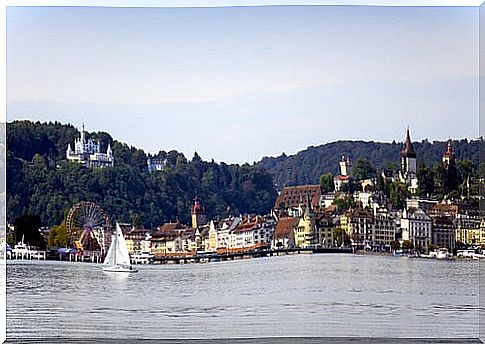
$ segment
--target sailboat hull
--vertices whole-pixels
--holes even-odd
[[[138,270],[133,268],[129,268],[121,266],[112,266],[108,267],[103,267],[103,271],[106,272],[118,272],[129,273],[133,273],[138,272]]]

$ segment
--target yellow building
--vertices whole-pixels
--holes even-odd
[[[309,203],[307,203],[303,216],[301,216],[297,226],[295,229],[295,243],[297,247],[304,248],[308,247],[315,243],[315,234],[316,230],[315,219],[314,213],[311,210]],[[300,206],[300,213],[304,212],[303,211],[302,206]]]
[[[217,250],[218,246],[218,235],[217,230],[213,221],[210,222],[208,237],[208,240],[206,248],[206,251],[211,251],[215,252]]]

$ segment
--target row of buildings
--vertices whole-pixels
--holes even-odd
[[[316,186],[299,186],[285,189],[283,194],[306,200],[295,206],[289,206],[285,212],[273,210],[271,214],[265,215],[228,216],[226,219],[206,221],[204,207],[196,196],[192,210],[192,226],[186,226],[179,223],[167,223],[159,226],[156,230],[125,228],[126,243],[130,252],[143,251],[162,256],[195,254],[197,252],[227,252],[246,251],[265,248],[278,249],[285,248],[332,247],[349,244],[356,248],[369,248],[390,251],[394,241],[398,241],[402,244],[407,241],[415,248],[425,251],[434,247],[445,247],[452,251],[460,243],[471,245],[485,245],[485,220],[480,217],[478,209],[464,204],[455,204],[414,197],[407,200],[407,208],[401,211],[391,210],[379,203],[379,197],[370,199],[371,208],[359,208],[340,211],[335,205],[324,207],[318,206],[310,197]],[[313,200],[327,196],[323,194]]]
[[[467,245],[485,245],[485,222],[481,217],[478,209],[469,205],[449,202],[440,202],[431,198],[419,197],[413,194],[418,187],[416,172],[416,154],[407,129],[406,138],[400,155],[401,165],[399,175],[394,176],[406,184],[412,196],[407,199],[405,209],[401,210],[394,209],[385,195],[381,192],[356,191],[352,196],[358,207],[343,209],[337,205],[338,198],[346,198],[350,196],[341,192],[342,186],[349,181],[352,166],[349,158],[343,157],[340,163],[340,174],[334,178],[335,188],[333,192],[324,193],[320,185],[309,185],[285,187],[278,196],[271,214],[263,215],[230,216],[221,220],[207,221],[204,208],[199,199],[195,198],[192,210],[192,227],[184,226],[179,223],[164,224],[154,231],[135,229],[126,232],[127,243],[130,251],[145,250],[157,255],[194,253],[198,251],[215,252],[219,251],[250,250],[264,247],[276,249],[298,247],[303,248],[316,246],[327,247],[349,244],[357,248],[371,248],[388,251],[398,241],[422,250],[428,250],[434,246],[447,248],[452,250],[460,243]],[[443,156],[443,162],[445,169],[455,164],[455,156],[450,142]],[[361,190],[367,190],[366,185],[371,185],[373,180],[363,180]]]

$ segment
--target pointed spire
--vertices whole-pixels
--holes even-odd
[[[445,156],[449,156],[450,157],[454,155],[454,153],[452,143],[450,138],[448,141],[447,147],[447,151],[445,152]]]
[[[403,148],[400,154],[401,154],[401,157],[410,158],[416,158],[416,153],[414,150],[411,139],[410,140],[409,127],[407,127],[406,136]]]

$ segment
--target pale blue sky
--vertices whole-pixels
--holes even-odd
[[[7,119],[55,120],[80,126],[84,120],[88,131],[106,130],[115,138],[151,152],[174,149],[184,152],[190,158],[195,150],[205,159],[229,162],[252,162],[267,156],[295,153],[307,147],[341,139],[356,139],[382,141],[403,140],[406,125],[410,126],[413,140],[478,137],[478,7],[364,7],[294,6],[285,7],[193,8],[115,8],[11,7],[7,9]]]

